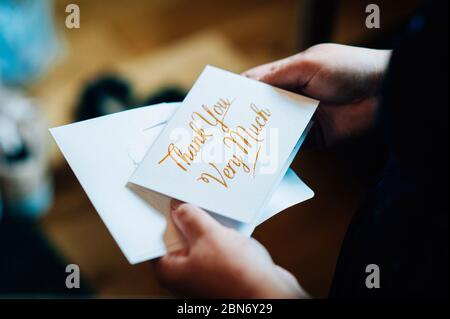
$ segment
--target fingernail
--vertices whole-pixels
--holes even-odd
[[[171,211],[173,211],[177,210],[177,209],[183,202],[180,201],[176,199],[172,199],[170,202],[170,207]]]
[[[181,203],[180,201],[180,203],[175,206],[177,207],[175,207],[170,210],[170,214],[171,218],[176,225],[178,225],[179,222],[182,222],[183,218],[183,214],[185,214],[185,210],[183,209],[178,209]]]

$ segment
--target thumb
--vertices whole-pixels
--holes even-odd
[[[305,54],[301,53],[300,54],[270,63],[259,66],[243,73],[244,76],[275,86],[285,89],[299,92],[306,86],[316,71],[316,66],[314,63],[310,63]]]
[[[190,244],[194,243],[197,239],[218,229],[220,225],[216,220],[203,210],[193,205],[181,202],[176,200],[171,200],[171,215],[175,224],[187,241]]]

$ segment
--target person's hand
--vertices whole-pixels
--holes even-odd
[[[234,230],[221,225],[206,212],[195,206],[171,200],[171,216],[186,240],[188,247],[160,258],[155,264],[155,271],[162,284],[180,295],[191,297],[228,298],[306,298],[307,294],[301,288],[294,276],[284,269],[274,264],[270,256],[263,246],[253,239],[245,237]]]
[[[310,132],[307,142],[310,146],[327,146],[350,137],[364,133],[373,126],[375,119],[375,112],[377,105],[376,93],[389,62],[391,51],[387,50],[376,50],[333,44],[323,44],[314,46],[303,52],[288,58],[254,68],[244,73],[245,76],[288,90],[295,92],[320,100],[321,102],[315,116],[316,123]]]

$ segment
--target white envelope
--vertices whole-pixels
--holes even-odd
[[[183,240],[167,215],[170,198],[140,187],[127,184],[129,177],[136,168],[146,152],[178,107],[180,103],[168,103],[139,108],[51,129],[51,133],[80,183],[113,237],[130,263],[134,264],[158,257],[184,246]],[[282,210],[313,197],[313,191],[301,181],[293,171],[289,170],[270,200],[258,222],[251,225],[238,222],[221,216],[212,215],[221,222],[249,236],[257,225]]]

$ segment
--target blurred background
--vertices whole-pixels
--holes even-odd
[[[378,48],[390,48],[395,40],[395,35],[420,1],[300,0],[191,0],[77,0],[0,0],[0,297],[170,297],[169,293],[157,284],[150,262],[130,266],[98,216],[70,169],[48,134],[48,128],[131,108],[166,101],[181,101],[205,65],[210,64],[236,72],[291,55],[317,43],[334,42]],[[383,147],[367,149],[368,139],[377,146],[378,136],[370,135],[333,149],[316,151],[301,151],[293,164],[294,169],[317,194],[314,199],[285,211],[257,228],[254,236],[266,246],[276,262],[295,274],[304,287],[315,297],[327,297],[341,243],[350,220],[364,196],[364,192],[384,155]],[[81,288],[69,290],[65,285],[65,266],[72,263],[79,265],[82,278]],[[370,3],[378,3],[381,13],[381,29],[366,29],[366,6]],[[71,3],[78,5],[80,12],[80,28],[66,28],[67,6]]]

